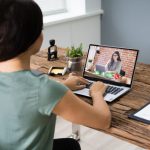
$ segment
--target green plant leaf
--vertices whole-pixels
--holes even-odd
[[[75,57],[79,57],[83,56],[83,50],[82,52],[83,47],[82,42],[79,47],[75,48],[74,46],[71,46],[71,48],[67,48],[67,52],[66,55],[68,57],[74,58]]]

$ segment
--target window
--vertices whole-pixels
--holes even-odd
[[[41,8],[43,13],[43,15],[49,15],[59,13],[66,12],[67,10],[66,4],[66,0],[35,0],[35,2],[37,2]]]

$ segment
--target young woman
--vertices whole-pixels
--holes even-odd
[[[109,72],[115,73],[119,73],[120,75],[121,67],[122,66],[121,63],[120,53],[117,51],[115,51],[112,55],[111,59],[110,59],[106,65],[106,70]]]
[[[43,26],[42,13],[38,5],[32,0],[0,0],[0,150],[23,150],[27,149],[38,150],[61,150],[80,150],[80,146],[75,140],[69,139],[59,139],[53,140],[56,115],[59,115],[72,122],[98,129],[106,129],[110,127],[111,116],[109,108],[103,98],[103,94],[106,88],[103,83],[97,82],[91,87],[90,91],[93,101],[93,106],[90,105],[84,102],[74,95],[71,90],[84,88],[87,81],[80,77],[75,76],[71,76],[62,84],[50,79],[45,75],[36,74],[30,70],[30,56],[39,51],[43,40],[42,29]]]

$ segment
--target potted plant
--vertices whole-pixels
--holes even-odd
[[[68,59],[68,67],[70,70],[71,71],[81,71],[82,67],[82,63],[83,53],[83,47],[82,43],[78,46],[80,47],[75,48],[73,45],[71,48],[67,48],[67,52],[66,55]]]

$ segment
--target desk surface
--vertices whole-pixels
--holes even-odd
[[[122,97],[112,103],[109,104],[112,114],[112,124],[110,129],[105,132],[106,133],[110,134],[117,137],[132,143],[147,149],[150,149],[150,125],[145,124],[134,120],[128,119],[127,115],[135,111],[147,103],[150,102],[150,65],[142,64],[143,63],[138,63],[136,68],[134,80],[133,85],[133,87],[131,91]],[[32,57],[31,62],[31,68],[47,73],[49,67],[54,66],[66,66],[66,58],[63,56],[65,55],[64,50],[62,50],[62,49],[58,51],[59,55],[59,59],[56,61],[50,61],[52,62],[47,61],[47,53],[46,51],[42,51]],[[57,77],[52,77],[58,80],[59,79],[61,80],[66,78],[67,76],[61,76]],[[80,97],[83,99],[89,101],[90,100],[84,97]]]

